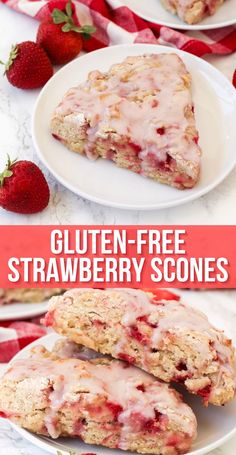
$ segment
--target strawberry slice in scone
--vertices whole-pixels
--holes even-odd
[[[9,419],[24,428],[34,433],[57,438],[61,436],[79,438],[89,444],[97,444],[107,447],[133,451],[141,453],[169,455],[183,454],[188,452],[195,437],[197,425],[195,417],[190,407],[184,403],[179,393],[140,370],[121,361],[101,358],[89,361],[74,359],[58,358],[55,353],[50,353],[44,348],[37,347],[31,358],[15,361],[5,374],[0,383],[0,415]]]
[[[198,133],[195,123],[194,110],[191,92],[191,77],[180,57],[173,53],[128,57],[121,63],[113,65],[108,72],[104,73],[94,71],[89,74],[87,81],[68,91],[54,113],[51,122],[51,130],[53,137],[65,144],[70,150],[85,155],[91,159],[104,158],[113,161],[117,166],[128,169],[145,176],[180,189],[193,187],[199,179],[201,150],[198,144]]]
[[[71,340],[101,353],[120,359],[137,366],[166,382],[178,382],[183,384],[188,391],[203,398],[204,404],[222,405],[234,398],[235,392],[235,372],[234,349],[231,342],[222,332],[213,327],[203,313],[182,303],[173,292],[158,290],[147,292],[131,289],[109,289],[105,290],[89,289],[75,289],[67,292],[63,296],[52,298],[50,302],[49,311],[45,318],[46,325],[53,327],[58,333],[66,336]]]

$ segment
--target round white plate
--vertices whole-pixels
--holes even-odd
[[[229,440],[236,432],[236,398],[229,404],[224,407],[218,408],[211,406],[207,408],[203,407],[199,398],[184,393],[184,399],[192,408],[196,415],[198,422],[198,435],[197,439],[194,443],[190,455],[200,455],[205,454]],[[70,451],[75,451],[79,453],[93,453],[99,455],[125,455],[121,450],[106,449],[100,446],[93,446],[82,443],[80,440],[65,438],[60,438],[57,440],[45,437],[37,436],[13,424],[12,424],[16,431],[23,437],[40,448],[45,450],[50,453],[57,454],[58,450],[66,454]],[[34,346],[41,344],[50,350],[56,341],[61,337],[55,334],[50,334],[34,342],[18,353],[11,362],[17,359],[27,358],[29,350]],[[125,452],[128,455],[132,455],[131,452]]]
[[[182,30],[205,30],[214,29],[231,25],[236,24],[236,0],[226,0],[214,15],[207,17],[198,24],[190,25],[184,22],[177,16],[167,11],[161,3],[161,0],[150,0],[146,1],[138,0],[121,0],[121,3],[128,7],[141,17],[147,20],[157,24]]]
[[[43,314],[47,311],[48,307],[48,301],[43,301],[45,302],[35,303],[16,303],[8,304],[0,306],[0,321],[12,320],[28,318],[31,318],[39,316]]]
[[[138,210],[164,208],[174,206],[188,202],[201,196],[209,191],[221,182],[233,168],[236,161],[236,130],[235,126],[236,108],[236,91],[227,79],[215,68],[203,60],[185,52],[162,46],[141,44],[108,47],[80,57],[67,65],[62,69],[45,85],[38,98],[33,115],[33,139],[40,158],[59,181],[70,190],[89,200],[106,205],[121,208]],[[159,183],[126,170],[118,168],[108,160],[99,159],[94,162],[69,150],[51,136],[49,127],[52,114],[55,108],[69,88],[86,80],[88,72],[95,69],[106,71],[112,64],[123,61],[127,56],[148,53],[170,53],[175,52],[181,56],[192,76],[193,84],[193,98],[195,107],[197,126],[200,136],[200,145],[203,151],[201,179],[194,189],[180,190]]]

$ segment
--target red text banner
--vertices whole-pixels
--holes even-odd
[[[231,226],[0,226],[0,287],[4,288],[23,287],[95,287],[99,288],[110,287],[123,287],[150,288],[156,287],[205,288],[236,288],[236,226]]]

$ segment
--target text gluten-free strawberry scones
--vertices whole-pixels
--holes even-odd
[[[54,113],[51,124],[51,130],[54,137],[62,142],[70,149],[93,159],[100,157],[114,161],[117,166],[131,170],[158,181],[181,189],[193,187],[198,180],[200,169],[200,148],[198,144],[198,133],[195,126],[194,109],[191,94],[191,77],[180,57],[173,53],[168,54],[146,55],[126,58],[122,63],[114,65],[105,73],[94,71],[90,73],[86,82],[68,91]]]
[[[183,304],[175,294],[156,290],[155,293],[147,293],[140,290],[122,289],[96,290],[90,289],[75,289],[67,292],[62,296],[52,298],[49,311],[46,317],[46,324],[52,327],[59,333],[78,343],[104,354],[109,354],[113,357],[124,360],[141,368],[166,382],[182,382],[189,392],[202,396],[205,404],[222,405],[232,399],[235,393],[235,377],[234,350],[230,340],[226,338],[222,332],[214,328],[203,313]]]
[[[8,418],[19,425],[33,432],[55,438],[62,436],[77,437],[90,444],[99,444],[107,447],[152,454],[173,455],[187,453],[196,435],[196,419],[190,407],[183,402],[181,396],[175,391],[151,376],[121,361],[105,359],[98,359],[90,361],[84,361],[76,359],[62,359],[42,348],[41,354],[38,348],[32,358],[16,361],[11,366],[0,382],[0,415]]]
[[[210,16],[214,14],[221,5],[223,4],[224,0],[161,0],[164,7],[172,13],[177,15],[184,21],[189,24],[193,24],[198,23],[203,20],[206,16]]]

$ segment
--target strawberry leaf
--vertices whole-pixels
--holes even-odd
[[[64,24],[61,29],[63,32],[67,32],[72,31],[83,34],[84,38],[87,39],[91,36],[90,35],[96,31],[95,27],[91,25],[85,25],[81,27],[77,26],[74,22],[73,17],[72,3],[71,0],[69,0],[65,8],[65,12],[57,8],[54,9],[52,13],[53,22],[56,24]]]
[[[11,66],[16,58],[18,54],[18,49],[17,45],[13,45],[11,49],[9,57],[7,63],[5,65],[5,70],[4,74],[8,71]]]
[[[81,27],[80,28],[82,33],[92,34],[92,33],[96,32],[96,27],[95,27],[91,25],[85,25]]]
[[[52,13],[53,22],[56,24],[60,24],[68,22],[69,20],[68,16],[64,12],[59,9],[55,8]]]
[[[1,174],[0,172],[0,188],[3,187],[5,178],[8,178],[12,176],[13,174],[12,169],[11,171],[12,166],[16,163],[17,159],[15,159],[11,161],[10,157],[7,153],[7,162],[5,168]]]
[[[74,25],[71,29],[72,30],[78,33],[83,34],[83,37],[86,39],[90,38],[90,35],[96,32],[96,27],[90,25],[86,25],[79,27]]]
[[[13,175],[13,172],[9,170],[5,170],[7,171],[4,171],[4,177],[9,177]]]
[[[0,174],[0,187],[3,187],[5,178],[11,177],[13,174],[13,172],[9,170],[5,169],[3,172],[3,173]]]
[[[69,18],[72,18],[72,5],[70,0],[66,5],[66,12]]]
[[[18,158],[16,158],[12,160],[11,159],[8,153],[7,155],[7,161],[6,168],[10,170],[13,165],[17,162]]]
[[[71,24],[67,23],[63,25],[62,30],[64,32],[68,32],[72,30]]]

